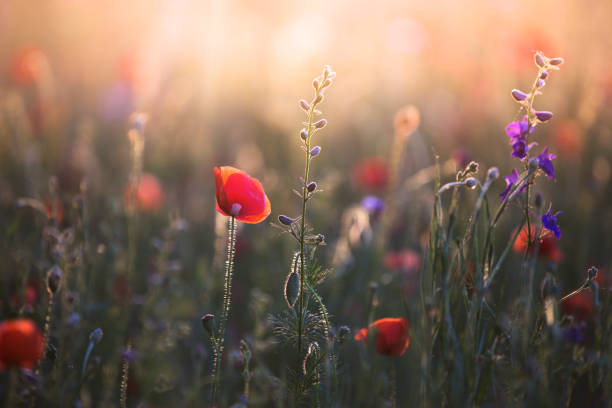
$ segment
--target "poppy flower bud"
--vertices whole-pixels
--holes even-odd
[[[89,337],[89,341],[96,344],[100,342],[102,340],[103,336],[103,331],[101,328],[97,328],[91,332]]]
[[[317,156],[320,152],[321,151],[321,147],[320,146],[316,146],[312,148],[309,153],[311,157],[313,157]]]
[[[534,59],[537,66],[542,67],[546,66],[546,62],[545,62],[544,58],[540,52],[538,52],[534,55]]]
[[[470,189],[474,189],[478,183],[478,180],[473,177],[468,177],[464,182],[465,186]]]
[[[316,182],[310,182],[306,187],[308,192],[314,192],[317,187],[317,186]]]
[[[493,167],[488,170],[487,175],[488,179],[489,179],[493,180],[498,178],[499,176],[499,171],[497,167]]]
[[[296,272],[291,272],[287,277],[284,287],[284,296],[287,303],[290,308],[294,306],[299,296],[300,290],[300,275]]]
[[[279,214],[278,219],[281,224],[289,226],[290,225],[294,222],[295,222],[295,219],[293,219],[285,215],[280,215]]]
[[[536,111],[535,114],[538,120],[542,122],[545,122],[549,120],[553,117],[553,113],[552,112],[544,111]]]
[[[533,172],[537,170],[539,166],[539,160],[537,157],[533,157],[529,159],[528,166],[529,172]]]
[[[521,101],[525,100],[528,96],[529,95],[517,89],[513,89],[511,92],[513,98],[517,101]]]
[[[47,289],[51,294],[55,294],[59,288],[61,281],[62,276],[62,272],[58,265],[54,265],[47,273]]]
[[[313,124],[313,125],[316,129],[320,129],[327,125],[327,120],[325,119],[321,119]]]
[[[551,58],[549,61],[550,65],[557,66],[557,65],[561,65],[564,61],[564,59],[559,57],[555,57],[557,58]]]
[[[206,315],[202,316],[201,321],[203,328],[212,336],[216,330],[216,320],[215,315],[211,314],[204,314]]]
[[[308,111],[310,110],[310,105],[304,99],[300,99],[299,102],[300,106],[303,110]]]
[[[300,132],[300,136],[303,141],[306,141],[308,136],[307,131],[304,129],[303,128]]]

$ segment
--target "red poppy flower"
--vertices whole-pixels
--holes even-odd
[[[378,191],[386,189],[389,179],[389,170],[387,164],[383,159],[377,158],[369,158],[363,160],[356,165],[353,170],[352,173],[353,182],[356,187],[368,191]]]
[[[569,119],[566,119],[555,124],[552,131],[554,141],[560,152],[568,159],[575,161],[577,161],[580,157],[584,148],[584,133],[577,121]]]
[[[420,267],[421,263],[421,256],[416,251],[409,249],[399,251],[395,252],[388,252],[384,257],[383,262],[386,267],[394,271],[401,272],[405,272],[409,274],[415,272]]]
[[[575,295],[570,297],[561,303],[561,309],[563,315],[573,316],[577,321],[585,321],[591,316],[594,310],[594,304],[593,295],[590,289],[586,289]]]
[[[538,251],[539,255],[556,263],[560,262],[563,256],[563,254],[558,245],[557,241],[552,234],[543,231],[540,235],[539,247]],[[526,250],[529,236],[526,225],[521,231],[513,245],[514,252],[522,253]],[[531,236],[533,241],[535,237],[535,227],[531,226]],[[533,251],[533,243],[529,251]]]
[[[354,338],[367,344],[368,330],[375,330],[376,344],[376,349],[379,354],[390,356],[402,356],[410,344],[409,329],[409,321],[404,318],[383,318],[372,323],[369,327],[369,329],[363,328],[357,332]]]
[[[0,323],[0,368],[11,367],[20,367],[29,369],[33,369],[43,353],[43,337],[40,331],[33,321],[26,319],[15,319],[13,320],[7,320]]]
[[[159,211],[164,203],[164,193],[160,182],[153,174],[145,173],[141,175],[140,182],[135,194],[135,204],[138,209],[143,212],[152,213]],[[129,208],[129,202],[131,195],[132,188],[130,184],[125,191],[125,205]]]
[[[271,207],[270,202],[264,191],[260,182],[243,171],[230,166],[223,166],[218,168],[214,168],[216,187],[217,210],[222,214],[226,216],[233,216],[239,221],[246,223],[258,223],[264,220],[271,212]]]

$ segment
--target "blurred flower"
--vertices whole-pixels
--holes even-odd
[[[570,119],[565,119],[555,125],[551,132],[555,144],[564,157],[573,160],[577,160],[582,153],[584,146],[584,133],[577,121]]]
[[[545,232],[540,234],[538,254],[543,257],[556,263],[560,262],[563,256],[562,252],[559,247],[557,241],[551,234]],[[513,245],[514,251],[518,253],[524,253],[527,247],[529,234],[526,225],[521,231]],[[533,242],[535,241],[535,226],[531,226],[531,233],[532,243],[530,247],[530,252],[532,252],[534,248]]]
[[[367,195],[369,196],[364,197],[361,202],[361,206],[367,211],[371,213],[377,214],[381,213],[384,209],[385,205],[384,201],[380,198],[376,196],[372,195]]]
[[[539,167],[551,180],[555,178],[554,169],[553,165],[551,160],[556,158],[556,154],[548,153],[548,148],[546,147],[542,150],[541,154],[537,156],[539,164]]]
[[[459,148],[452,151],[450,156],[455,162],[456,163],[456,167],[460,169],[464,169],[472,160],[471,156],[467,150],[467,149],[463,148]]]
[[[571,325],[563,328],[563,334],[564,338],[567,342],[574,343],[583,343],[585,340],[585,334],[584,332],[587,327],[587,323],[583,321],[576,325]]]
[[[62,202],[58,197],[52,198],[48,196],[43,199],[43,203],[48,220],[49,219],[54,218],[56,223],[59,225],[62,222],[64,214],[64,207]]]
[[[101,106],[102,116],[110,122],[124,119],[133,111],[134,105],[134,98],[133,91],[129,84],[125,82],[120,81],[114,83],[107,89],[102,97]]]
[[[245,172],[230,166],[223,166],[219,168],[215,167],[214,171],[216,186],[217,210],[222,214],[226,216],[233,216],[239,221],[247,223],[258,223],[264,220],[270,214],[271,210],[270,202],[264,191],[263,187],[259,181],[255,178],[251,177]]]
[[[543,226],[547,229],[552,232],[557,240],[560,239],[562,234],[557,222],[557,216],[563,212],[558,210],[555,214],[551,214],[552,203],[551,203],[547,212],[543,214],[541,218]]]
[[[33,321],[29,319],[15,319],[13,320],[6,320],[0,323],[0,369],[11,367],[20,367],[28,369],[34,368],[43,353],[43,337],[40,331]]]
[[[577,294],[568,298],[561,303],[562,314],[568,316],[572,316],[579,321],[585,321],[591,316],[594,310],[594,302],[592,293],[590,289],[585,289]]]
[[[355,340],[360,341],[367,345],[368,331],[373,329],[376,340],[376,349],[379,354],[390,356],[402,356],[410,344],[409,327],[409,321],[404,318],[383,318],[372,323],[369,327],[369,329],[363,328],[356,333]]]
[[[533,143],[528,145],[526,138],[533,133],[534,128],[530,126],[526,114],[521,121],[512,122],[506,126],[505,130],[510,140],[510,144],[513,150],[512,156],[522,159],[525,157],[529,149],[533,147]]]
[[[42,77],[49,66],[49,62],[45,53],[41,50],[35,47],[25,47],[16,53],[11,60],[10,75],[11,79],[18,85],[29,85],[37,83]]]
[[[415,272],[420,267],[421,263],[421,257],[416,251],[409,249],[395,252],[388,252],[384,257],[383,262],[386,267],[394,271],[403,272]]]
[[[389,180],[389,170],[386,161],[380,158],[368,158],[362,160],[353,168],[352,177],[354,185],[359,189],[370,191],[380,191],[385,189]]]
[[[134,196],[135,200],[136,208],[147,213],[153,213],[160,210],[164,202],[164,193],[160,182],[154,175],[147,173],[143,173],[140,178],[140,182]],[[125,204],[129,209],[129,201],[132,195],[131,184],[126,188],[125,197]]]
[[[24,303],[22,304],[25,306],[33,307],[38,301],[40,294],[40,288],[37,280],[33,279],[29,279],[24,289],[23,298]],[[11,304],[14,306],[18,306],[21,298],[18,292],[12,298]]]
[[[411,134],[416,130],[420,123],[420,115],[419,111],[415,106],[411,105],[407,105],[396,112],[393,123],[396,134],[407,137]]]

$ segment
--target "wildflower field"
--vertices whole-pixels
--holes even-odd
[[[383,1],[293,2],[221,0],[139,0],[124,2],[92,0],[1,0],[0,13],[0,407],[290,407],[612,407],[612,34],[610,1]]]

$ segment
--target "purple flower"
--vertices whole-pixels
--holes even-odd
[[[504,201],[512,189],[513,187],[517,182],[519,177],[519,172],[515,169],[513,169],[510,175],[506,177],[505,178],[506,186],[503,192],[499,195],[501,200]],[[519,193],[523,193],[525,190],[526,186],[523,186],[520,191]]]
[[[560,239],[562,234],[559,226],[557,220],[557,216],[563,212],[559,211],[555,212],[557,213],[551,214],[552,203],[551,203],[547,212],[543,214],[541,218],[543,226],[554,234],[555,238],[558,240]]]
[[[582,322],[579,324],[566,327],[563,330],[563,334],[566,341],[572,343],[581,343],[585,340],[584,336],[584,332],[586,328],[586,322]]]
[[[544,122],[549,120],[553,117],[553,113],[548,111],[537,111],[536,110],[535,115],[539,121]],[[545,82],[542,80],[538,80],[538,82],[540,81]]]
[[[385,207],[385,204],[383,200],[376,196],[370,195],[363,198],[361,205],[362,207],[369,212],[374,213],[379,213],[383,211]]]
[[[554,169],[553,165],[551,160],[556,158],[556,154],[548,153],[548,149],[546,146],[542,151],[540,155],[537,156],[539,165],[539,167],[551,180],[555,178]]]
[[[521,121],[512,122],[506,126],[505,130],[510,140],[510,144],[513,150],[512,156],[522,159],[526,157],[528,150],[533,147],[533,143],[528,145],[526,138],[533,133],[534,128],[530,126],[526,114]]]

